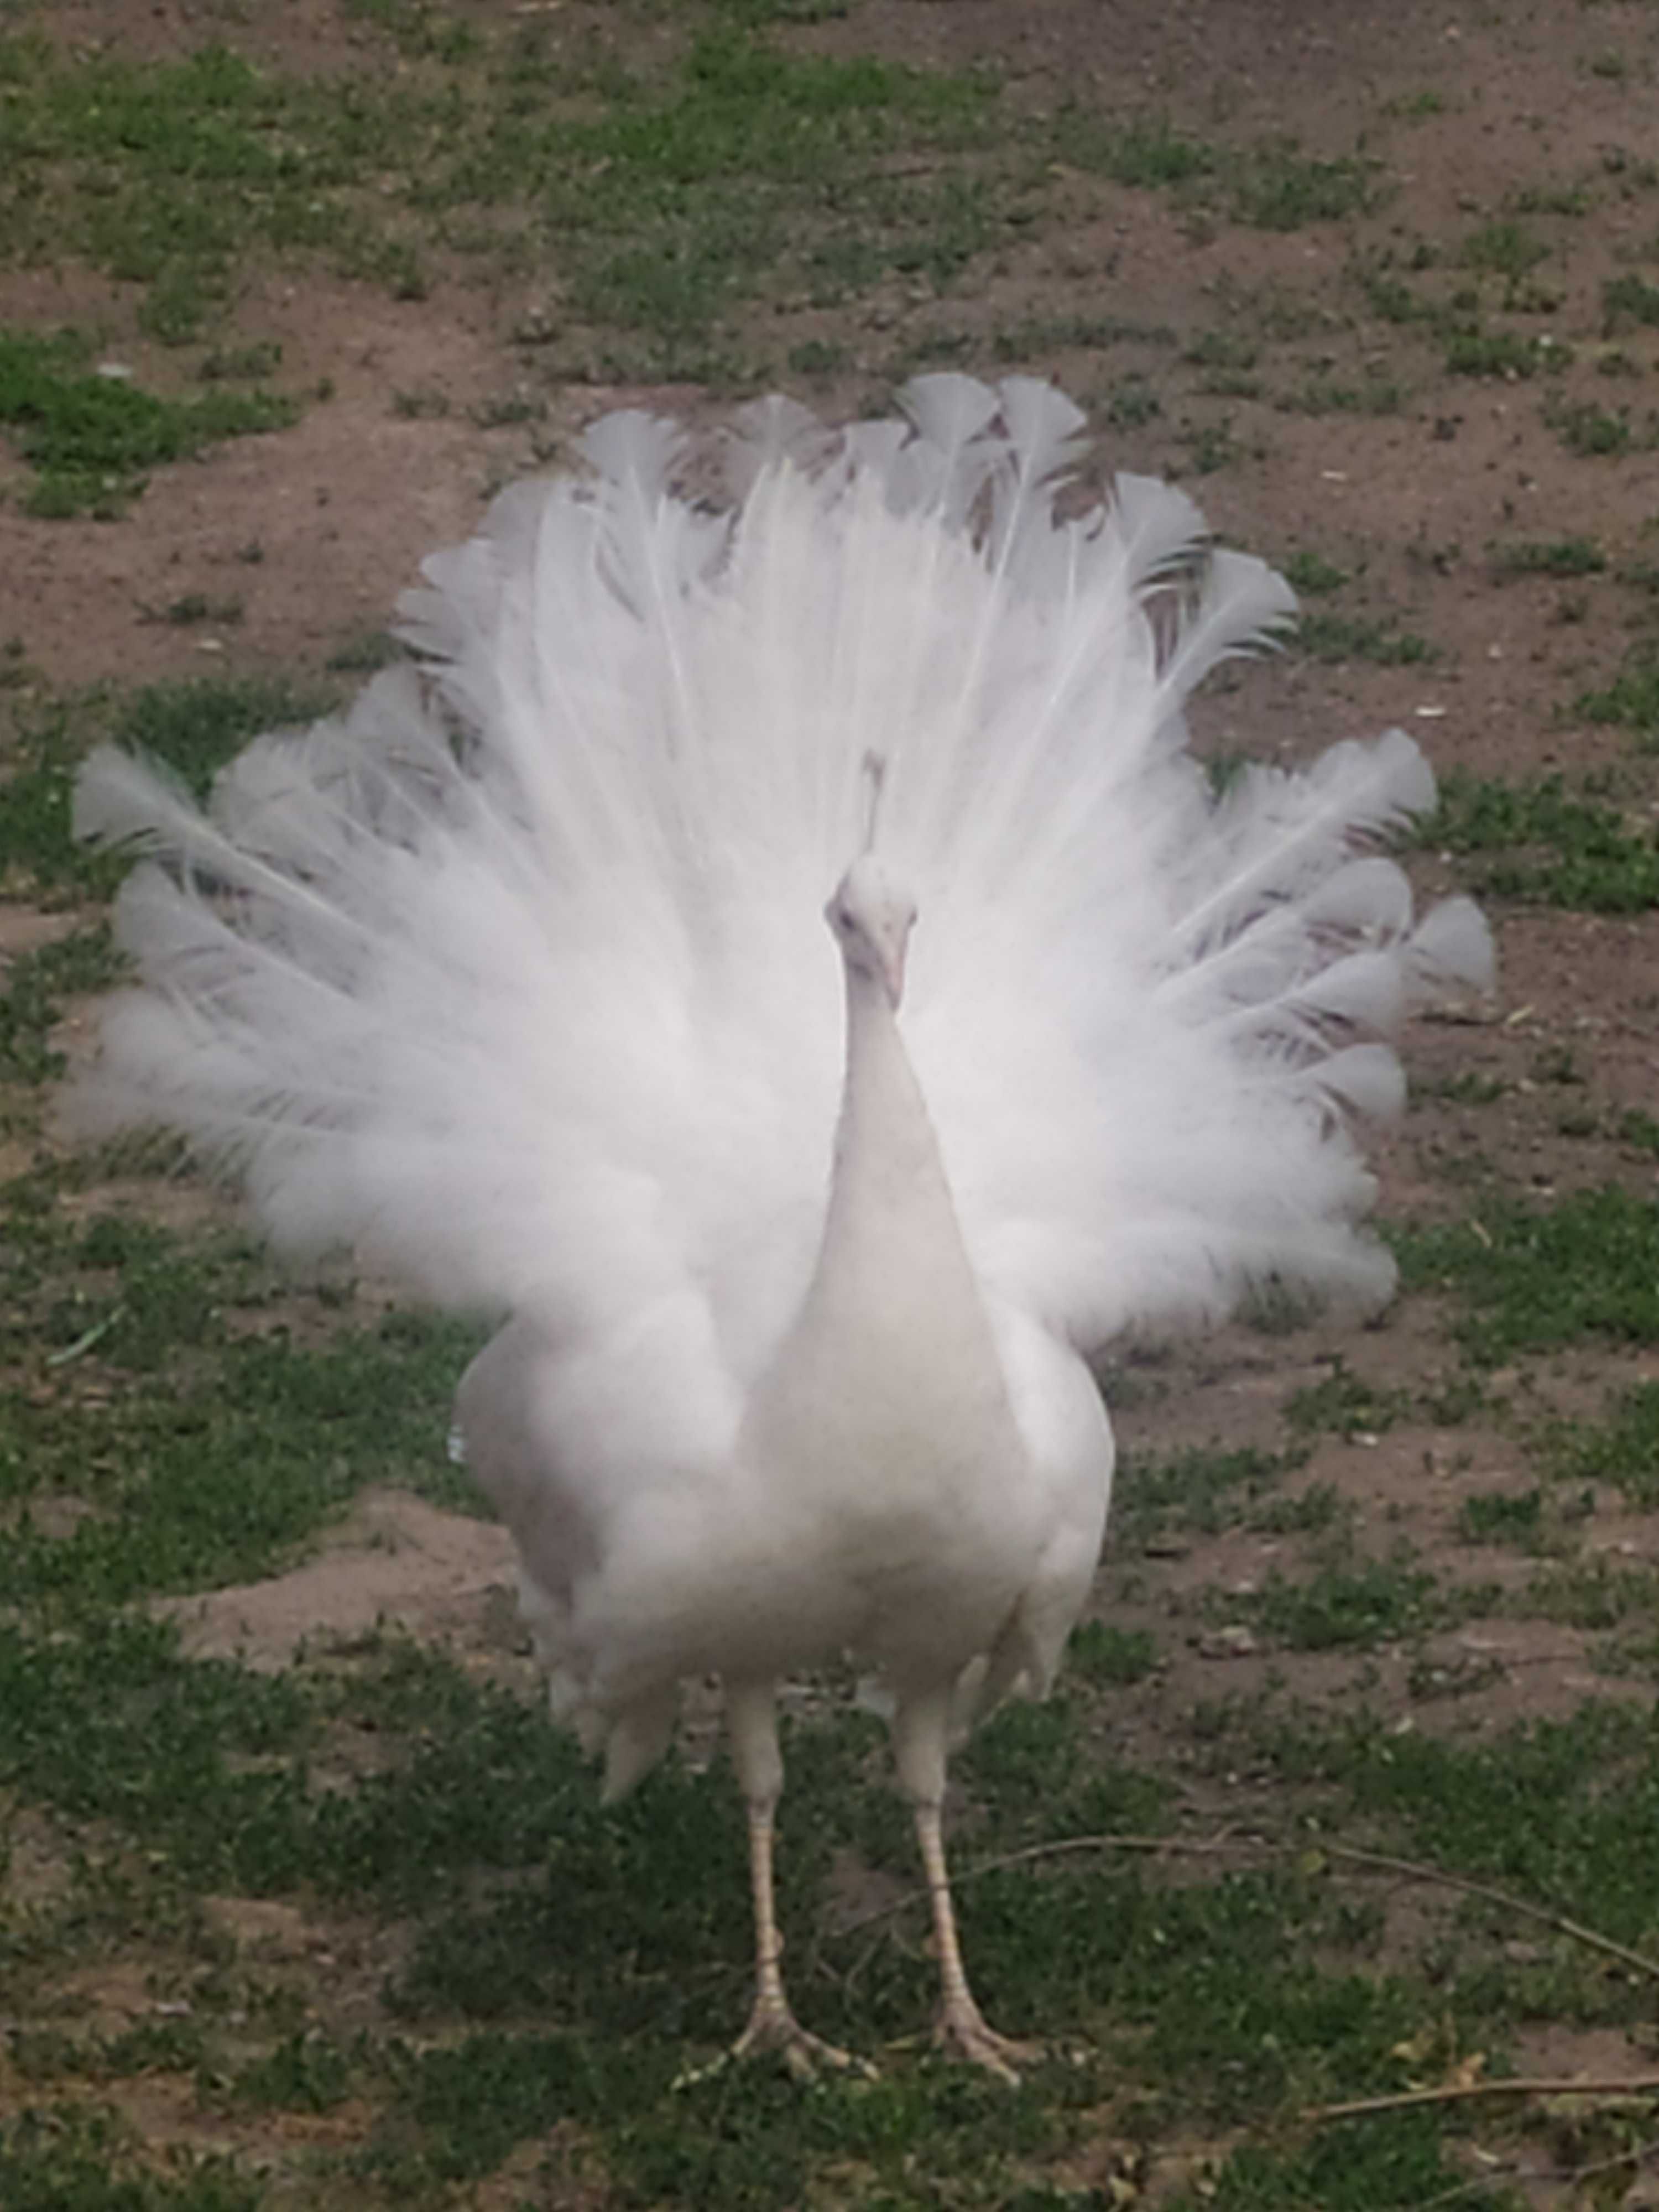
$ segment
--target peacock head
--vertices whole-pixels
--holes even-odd
[[[825,908],[826,918],[839,944],[848,971],[879,981],[895,1009],[902,999],[908,938],[916,918],[915,902],[880,860],[868,851],[853,862]]]

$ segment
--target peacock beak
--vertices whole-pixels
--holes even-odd
[[[896,1009],[902,1002],[905,981],[911,918],[906,917],[900,927],[883,929],[873,941],[882,978],[892,1006]]]
[[[880,947],[881,973],[892,1006],[896,1010],[902,1000],[908,946],[905,939],[900,939],[896,944]]]

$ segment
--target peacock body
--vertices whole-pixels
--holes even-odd
[[[431,1297],[506,1317],[460,1387],[467,1457],[517,1540],[524,1604],[553,1696],[623,1790],[663,1751],[685,1675],[722,1675],[754,1845],[759,1995],[744,2045],[824,2057],[784,2002],[770,1888],[777,1678],[848,1650],[884,1675],[935,1906],[947,2042],[1004,2072],[1018,2055],[981,2020],[961,1971],[939,1834],[949,1735],[1015,1685],[1045,1691],[1094,1572],[1111,1487],[1112,1438],[1085,1358],[1120,1334],[1220,1316],[1270,1278],[1380,1303],[1393,1269],[1361,1224],[1372,1194],[1354,1123],[1397,1107],[1402,1080],[1389,1041],[1415,996],[1490,973],[1485,925],[1466,901],[1414,918],[1408,884],[1376,845],[1433,803],[1432,777],[1406,736],[1338,744],[1303,774],[1248,766],[1218,793],[1186,749],[1182,702],[1204,673],[1286,623],[1293,595],[1261,562],[1212,549],[1183,494],[1127,477],[1104,505],[1070,496],[1082,417],[1050,386],[930,377],[902,395],[907,420],[830,431],[782,400],[750,410],[714,449],[639,414],[603,420],[585,439],[588,473],[507,491],[471,544],[433,557],[402,609],[412,661],[378,676],[345,717],[256,741],[197,809],[161,768],[103,750],[82,775],[81,830],[145,848],[118,910],[143,986],[112,1006],[82,1117],[99,1127],[167,1122],[241,1176],[275,1241],[301,1251],[348,1238]],[[718,461],[718,497],[689,488]]]

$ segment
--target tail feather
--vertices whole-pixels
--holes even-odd
[[[347,717],[258,741],[222,777],[205,812],[166,771],[104,749],[88,763],[76,805],[82,834],[144,849],[118,922],[148,985],[112,1011],[94,1096],[104,1126],[163,1118],[240,1166],[270,1226],[291,1244],[358,1237],[439,1297],[535,1308],[567,1328],[696,1307],[735,1377],[758,1373],[804,1290],[819,1234],[842,1058],[840,978],[821,903],[861,839],[865,757],[886,760],[879,841],[920,903],[903,1021],[972,1255],[988,1291],[1085,1344],[1126,1328],[1216,1314],[1275,1273],[1370,1300],[1387,1293],[1392,1265],[1356,1226],[1372,1197],[1350,1123],[1398,1110],[1401,1082],[1389,1042],[1406,1009],[1431,989],[1490,981],[1490,938],[1467,901],[1413,918],[1409,884],[1375,847],[1433,804],[1433,777],[1407,737],[1337,745],[1303,774],[1250,767],[1218,799],[1183,750],[1182,701],[1208,669],[1279,634],[1294,599],[1261,562],[1212,550],[1186,495],[1128,476],[1103,507],[1057,501],[1079,453],[1078,410],[1043,385],[944,376],[910,386],[902,422],[830,432],[784,401],[744,411],[719,457],[733,504],[718,511],[686,487],[703,456],[683,432],[637,414],[610,417],[586,438],[586,477],[504,493],[471,544],[434,556],[399,614],[419,665],[383,672]]]

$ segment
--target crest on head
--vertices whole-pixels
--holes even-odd
[[[825,914],[849,972],[878,980],[895,1008],[902,996],[907,945],[916,917],[915,901],[873,849],[887,763],[872,750],[864,757],[865,814],[863,846],[826,906]]]

